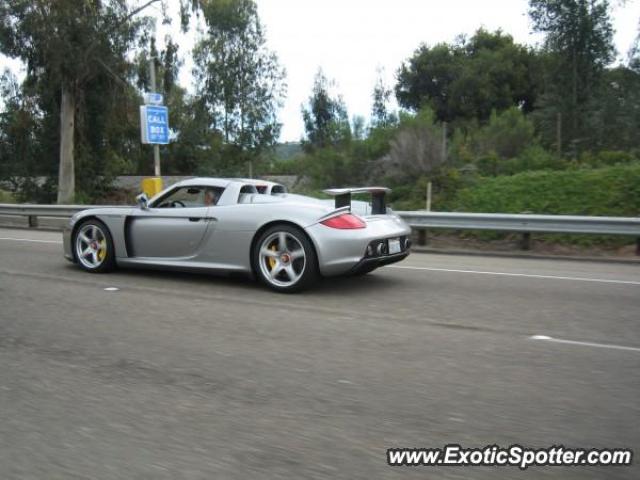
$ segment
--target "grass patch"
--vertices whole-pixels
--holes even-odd
[[[10,192],[3,190],[0,189],[0,203],[16,203],[16,200],[13,194]]]

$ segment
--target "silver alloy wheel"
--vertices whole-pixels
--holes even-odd
[[[306,257],[304,249],[301,243],[293,234],[281,230],[270,235],[262,242],[259,252],[259,267],[264,278],[273,285],[280,287],[289,287],[294,285],[299,281],[303,274],[306,266]]]
[[[92,224],[88,224],[81,227],[76,236],[75,247],[76,257],[82,265],[89,269],[96,269],[103,263],[107,255],[107,243],[106,235],[99,226]]]

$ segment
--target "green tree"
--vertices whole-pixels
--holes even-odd
[[[524,150],[536,142],[534,125],[518,108],[513,107],[500,113],[493,112],[488,123],[478,131],[473,140],[475,152],[479,155],[483,155],[494,153],[501,159],[507,159],[516,157]]]
[[[524,170],[538,168],[547,168],[551,166],[555,158],[543,150],[536,135],[533,122],[517,106],[499,113],[493,112],[487,124],[466,129],[466,132],[459,129],[454,133],[450,149],[451,157],[456,164],[461,165],[470,163],[474,164],[482,175],[512,174]]]
[[[639,32],[633,44],[628,53],[628,64],[629,68],[639,73],[640,73],[640,27]]]
[[[202,10],[208,33],[194,48],[195,75],[199,86],[198,95],[204,103],[209,114],[211,127],[220,132],[226,145],[225,152],[240,161],[256,160],[264,150],[272,147],[277,141],[281,126],[277,119],[277,111],[282,104],[286,89],[284,69],[280,66],[276,55],[266,48],[264,32],[258,16],[257,6],[253,0],[214,0],[203,3]]]
[[[363,141],[366,135],[365,125],[366,127],[366,121],[364,117],[359,115],[353,115],[351,123],[352,139],[358,141]]]
[[[149,63],[154,63],[156,74],[156,91],[162,93],[169,111],[169,123],[172,134],[172,141],[168,144],[160,147],[161,158],[164,174],[193,174],[197,167],[198,162],[202,160],[203,147],[214,132],[209,129],[210,121],[202,99],[190,95],[178,82],[178,75],[183,62],[179,54],[179,47],[170,37],[166,35],[163,50],[157,51],[155,37],[150,37],[148,47],[139,52],[135,60],[136,66],[136,74],[135,83],[139,91],[151,91]],[[150,170],[150,155],[146,154],[138,157],[136,171],[140,174],[147,174]]]
[[[3,100],[4,107],[0,114],[0,178],[11,183],[14,191],[26,188],[25,179],[45,172],[38,171],[37,161],[42,148],[40,140],[43,123],[42,117],[38,115],[38,106],[37,99],[25,93],[13,74],[6,70],[0,78],[0,96]]]
[[[73,201],[75,192],[75,157],[79,146],[76,131],[78,122],[81,118],[88,92],[94,88],[105,87],[104,76],[109,75],[115,78],[121,78],[126,61],[126,56],[141,32],[149,24],[143,19],[135,19],[137,14],[158,0],[151,0],[131,10],[125,0],[1,0],[0,5],[0,52],[11,57],[18,58],[25,62],[30,83],[46,83],[50,88],[58,91],[59,105],[59,168],[58,201],[62,203]]]
[[[168,34],[165,38],[165,47],[162,51],[158,52],[156,45],[156,41],[155,36],[150,36],[148,40],[149,44],[148,47],[140,51],[135,59],[136,79],[135,84],[138,89],[143,92],[151,92],[150,63],[153,60],[156,73],[156,90],[166,95],[170,94],[177,82],[179,71],[184,63],[178,55],[179,47]]]
[[[480,29],[470,39],[460,36],[453,44],[441,43],[431,47],[422,44],[407,61],[402,64],[398,71],[398,81],[395,88],[396,96],[401,106],[414,111],[426,106],[434,110],[437,120],[449,122],[460,120],[487,120],[493,110],[501,111],[514,106],[520,106],[526,113],[533,108],[538,88],[537,57],[534,51],[513,41],[512,37],[500,31],[492,32]]]
[[[376,81],[372,95],[373,101],[371,116],[371,127],[376,128],[380,127],[385,128],[397,123],[397,117],[394,113],[389,111],[388,106],[391,97],[392,91],[385,83],[382,75],[382,71],[378,71]]]
[[[330,90],[331,85],[321,69],[315,75],[312,93],[308,101],[308,107],[302,106],[302,113],[306,135],[306,140],[302,143],[307,151],[319,148],[324,148],[332,146],[338,146],[349,141],[351,137],[351,133],[346,106],[340,96],[332,97]]]
[[[640,138],[637,134],[640,130],[640,70],[636,70],[623,66],[619,66],[615,68],[606,70],[590,104],[593,105],[592,112],[585,121],[587,130],[591,132],[589,136],[589,145],[595,150],[631,150],[640,148]]]
[[[613,30],[609,14],[609,4],[607,0],[529,0],[529,13],[535,31],[545,33],[545,48],[549,55],[547,70],[546,88],[539,104],[538,120],[549,143],[551,138],[556,138],[560,131],[560,138],[556,140],[556,146],[560,149],[560,142],[570,146],[574,152],[591,146],[591,138],[590,119],[596,112],[594,100],[601,83],[605,67],[614,59]]]

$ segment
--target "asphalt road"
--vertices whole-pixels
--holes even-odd
[[[562,478],[591,479],[640,477],[640,265],[567,261],[414,254],[396,268],[386,267],[364,277],[324,281],[314,290],[296,295],[276,295],[249,281],[201,275],[128,270],[105,275],[86,274],[63,259],[58,233],[0,228],[0,479],[233,479]],[[512,467],[387,467],[387,447],[441,447],[450,442],[467,447],[520,444],[525,446],[626,447],[636,451],[634,467],[534,467],[524,472]],[[560,341],[531,339],[540,334]]]

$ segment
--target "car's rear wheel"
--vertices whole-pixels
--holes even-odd
[[[317,267],[317,257],[313,246],[304,232],[298,228],[284,224],[269,227],[260,237],[255,245],[253,255],[254,268],[261,281],[274,290],[281,292],[293,292],[302,290],[309,287],[316,281],[318,276]]]
[[[108,229],[103,223],[95,219],[91,219],[81,224],[76,231],[73,244],[75,257],[79,265],[86,271],[97,273],[101,273],[109,271],[113,269],[115,265],[115,252],[112,238]]]

